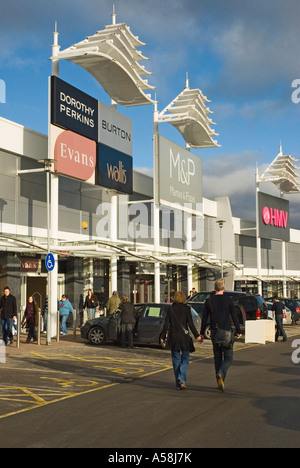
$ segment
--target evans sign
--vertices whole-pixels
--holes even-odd
[[[259,223],[259,235],[261,238],[282,240],[288,242],[290,238],[289,204],[289,201],[259,192],[258,195]]]
[[[194,210],[197,204],[202,203],[202,159],[163,137],[159,134],[159,191],[160,203],[165,204],[178,204],[183,205],[192,204]]]
[[[71,177],[93,184],[95,183],[96,153],[96,142],[68,130],[63,130],[55,126],[51,126],[51,139],[54,143],[53,151],[55,162],[54,168],[56,172]]]

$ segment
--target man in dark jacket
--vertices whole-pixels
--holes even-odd
[[[276,296],[274,299],[274,301],[272,309],[275,313],[275,317],[277,328],[275,339],[276,343],[278,340],[279,336],[283,336],[283,341],[287,341],[287,336],[284,330],[283,325],[283,318],[285,307],[283,303],[278,300],[280,299]]]
[[[12,322],[16,317],[17,314],[16,299],[10,292],[10,288],[7,286],[4,290],[4,294],[0,300],[1,321],[2,329],[2,339],[6,346],[7,346],[9,338],[11,345],[13,342],[13,337],[11,329]]]
[[[126,339],[128,339],[128,344],[129,348],[133,348],[133,331],[136,320],[135,314],[135,310],[134,305],[129,302],[129,297],[122,297],[122,303],[120,307],[121,313],[121,339],[122,347],[126,348]]]
[[[206,301],[203,312],[202,323],[200,334],[203,342],[205,329],[208,323],[210,323],[211,332],[211,336],[213,347],[215,366],[218,388],[223,391],[225,390],[224,382],[228,371],[233,361],[233,341],[226,347],[218,345],[215,341],[217,328],[231,332],[232,321],[234,323],[236,330],[236,336],[239,340],[241,333],[239,322],[234,307],[233,301],[228,296],[224,295],[225,286],[223,280],[218,280],[215,284],[215,288],[216,294]]]

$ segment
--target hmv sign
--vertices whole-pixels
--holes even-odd
[[[288,242],[290,239],[290,231],[289,208],[289,201],[281,198],[276,197],[259,192],[258,197],[259,221],[259,234],[261,238],[270,239],[277,239]]]

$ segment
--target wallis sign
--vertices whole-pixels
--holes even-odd
[[[55,171],[61,174],[87,182],[109,188],[122,193],[132,193],[132,121],[115,110],[99,102],[93,98],[56,77],[52,76],[50,80],[51,86],[51,118],[50,137],[51,153],[55,160]]]

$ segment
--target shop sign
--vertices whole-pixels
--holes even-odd
[[[132,132],[132,120],[122,114],[100,102],[99,103],[99,124],[98,141],[103,144],[131,156],[133,155]]]
[[[289,204],[289,201],[260,192],[258,194],[259,224],[259,235],[261,238],[282,240],[288,242],[290,238]]]
[[[178,204],[182,206],[186,205],[190,205],[195,209],[197,204],[202,204],[202,159],[163,137],[159,134],[159,196],[160,198],[159,203]]]
[[[90,96],[86,94],[55,76],[51,76],[51,123],[53,124],[75,132],[83,136],[96,141],[98,140],[98,101]]]
[[[133,188],[133,182],[132,178],[133,170],[133,162],[132,157],[106,145],[99,143],[98,146],[98,160],[96,176],[96,184],[117,191],[121,193],[132,194]]]
[[[23,273],[40,273],[41,271],[41,259],[28,257],[21,257],[20,260],[20,272]]]
[[[62,130],[51,125],[51,138],[54,142],[54,146],[53,153],[55,161],[54,169],[58,173],[84,181],[93,184],[95,183],[96,151],[96,142],[95,142],[73,132],[68,130]]]

